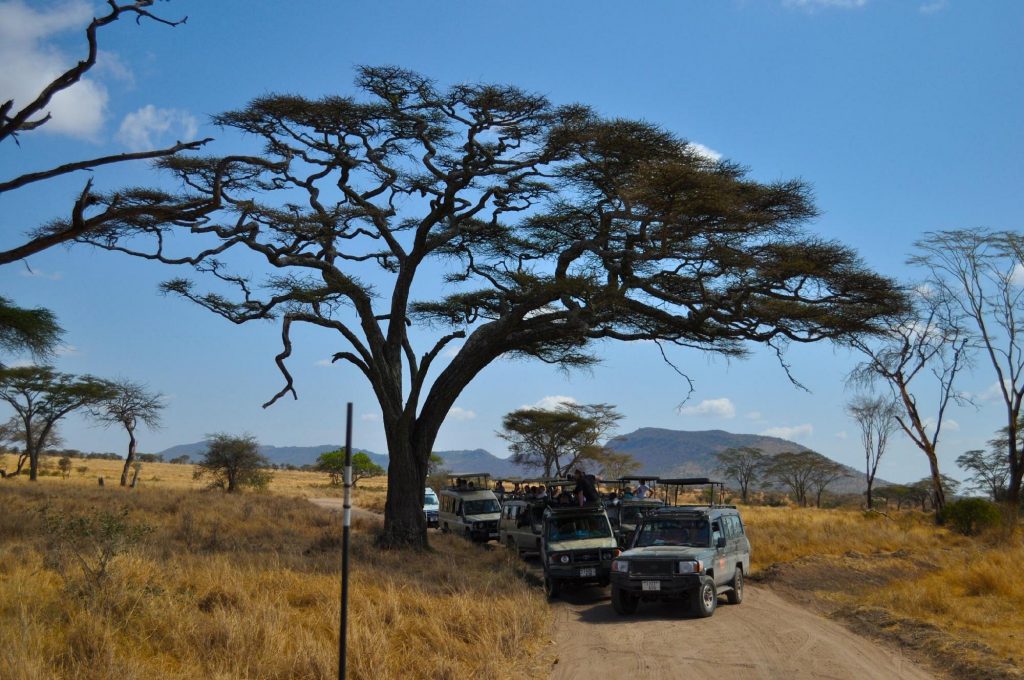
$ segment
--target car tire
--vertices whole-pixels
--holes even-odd
[[[690,602],[691,608],[695,615],[700,618],[706,618],[712,616],[715,610],[717,603],[717,592],[713,579],[705,576],[700,585],[691,593]]]
[[[639,597],[613,585],[611,593],[611,599],[614,610],[620,615],[630,615],[636,612],[639,602]]]
[[[544,590],[546,597],[550,600],[557,598],[561,588],[561,584],[559,580],[545,575],[544,580]]]
[[[449,532],[449,528],[447,523],[445,523],[441,528],[441,532],[444,534],[448,534]]]
[[[731,589],[726,595],[728,603],[732,605],[742,604],[743,598],[744,578],[742,566],[737,565],[733,579],[730,583]]]

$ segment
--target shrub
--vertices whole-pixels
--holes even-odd
[[[948,525],[956,531],[964,535],[977,535],[986,529],[998,526],[1001,521],[1001,515],[997,506],[989,501],[978,498],[969,498],[947,503],[940,515],[940,522]]]

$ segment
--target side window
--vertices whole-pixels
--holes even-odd
[[[717,544],[718,538],[723,535],[722,533],[720,520],[717,520],[712,523],[711,527],[712,531],[712,545]]]
[[[735,517],[731,515],[727,515],[722,517],[725,528],[725,535],[730,539],[738,536],[738,532],[736,524]]]
[[[737,515],[735,518],[736,521],[737,533],[738,536],[742,536],[745,532],[744,525],[743,527],[742,519]]]

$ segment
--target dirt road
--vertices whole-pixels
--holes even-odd
[[[612,610],[607,589],[588,588],[566,593],[553,603],[555,615],[554,638],[557,660],[551,675],[552,680],[610,678],[714,678],[718,680],[741,679],[833,679],[840,680],[924,679],[937,677],[896,654],[852,633],[841,626],[785,600],[767,589],[747,586],[742,605],[721,604],[710,619],[690,618],[679,603],[642,603],[636,615],[621,617]]]
[[[310,498],[309,501],[314,504],[331,511],[341,513],[343,510],[343,500],[339,498]],[[351,509],[352,519],[367,519],[377,521],[382,521],[383,517],[381,514],[353,506]]]

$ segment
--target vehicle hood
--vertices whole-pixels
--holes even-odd
[[[682,559],[698,559],[706,562],[714,556],[715,551],[710,548],[702,547],[674,546],[648,546],[627,550],[621,554],[619,559],[637,558],[642,559],[650,558],[655,559],[659,558]]]
[[[485,513],[487,514],[473,515],[469,515],[465,516],[465,522],[476,522],[497,521],[500,517],[500,513]]]
[[[574,550],[608,549],[617,547],[614,537],[610,537],[584,539],[553,542],[547,542],[547,552],[558,552]]]
[[[423,508],[425,512],[426,511],[439,511],[439,505],[437,504],[424,504]]]

